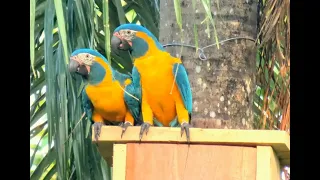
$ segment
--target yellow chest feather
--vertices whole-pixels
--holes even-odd
[[[181,97],[175,82],[174,81],[173,64],[181,62],[180,59],[171,57],[168,53],[161,52],[158,54],[152,55],[144,58],[136,59],[135,62],[135,66],[140,74],[140,78],[143,91],[142,96],[147,99],[147,101],[151,108],[155,117],[163,124],[166,126],[176,117],[176,112],[175,101]]]
[[[104,119],[109,120],[120,120],[124,118],[126,112],[126,108],[124,100],[124,93],[120,86],[119,82],[115,81],[116,82],[112,82],[108,85],[88,85],[86,88],[86,92],[94,107],[94,110],[98,112]]]

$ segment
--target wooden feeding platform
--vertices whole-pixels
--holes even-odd
[[[120,137],[122,131],[121,127],[115,126],[102,126],[101,133],[98,143],[98,148],[101,154],[113,168],[113,180],[241,180],[281,180],[281,168],[286,165],[290,165],[290,137],[287,132],[283,131],[265,130],[240,130],[212,129],[190,128],[190,145],[187,144],[185,132],[181,138],[180,128],[154,127],[150,127],[148,135],[144,135],[140,142],[139,137],[140,127],[129,127],[123,137]]]

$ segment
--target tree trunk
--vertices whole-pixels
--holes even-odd
[[[200,60],[195,50],[187,47],[183,47],[182,58],[183,63],[187,70],[193,93],[193,106],[192,123],[193,127],[210,128],[239,129],[253,129],[253,112],[252,108],[255,83],[255,57],[256,51],[254,47],[254,42],[244,39],[228,41],[221,45],[219,49],[215,46],[205,49],[205,54],[208,60]],[[250,0],[215,0],[211,2],[211,11],[214,17],[218,37],[220,41],[230,38],[239,37],[245,37],[256,38],[257,20],[257,2]],[[195,37],[192,24],[196,24],[198,29],[198,39],[199,47],[203,47],[215,43],[213,27],[210,23],[210,38],[208,38],[206,20],[202,25],[201,22],[207,17],[201,0],[196,0],[196,11],[193,10],[192,4],[192,0],[181,0],[183,39],[183,44],[195,45]],[[170,43],[176,43],[181,42],[180,30],[176,20],[173,0],[160,0],[160,42],[164,45]],[[181,47],[167,47],[167,51],[174,56],[179,57]],[[219,4],[219,10],[217,7],[217,1]]]

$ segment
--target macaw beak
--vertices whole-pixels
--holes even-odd
[[[131,49],[132,43],[133,42],[129,42],[120,36],[118,32],[115,32],[112,37],[111,40],[111,46],[112,50],[117,51],[118,49],[126,51]]]
[[[89,73],[88,69],[85,65],[81,65],[77,59],[76,56],[72,56],[71,58],[70,56],[69,71],[69,72],[73,73],[75,72],[80,74],[84,76],[88,75]]]

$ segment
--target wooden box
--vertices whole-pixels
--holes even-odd
[[[187,144],[185,134],[181,137],[180,128],[150,127],[147,137],[144,135],[140,143],[139,138],[140,127],[129,127],[123,137],[120,137],[122,129],[116,126],[103,126],[100,137],[98,142],[99,150],[102,155],[113,168],[113,180],[281,180],[281,168],[285,165],[290,165],[290,137],[287,132],[282,131],[260,130],[242,130],[208,129],[194,128],[190,129],[190,145]]]

